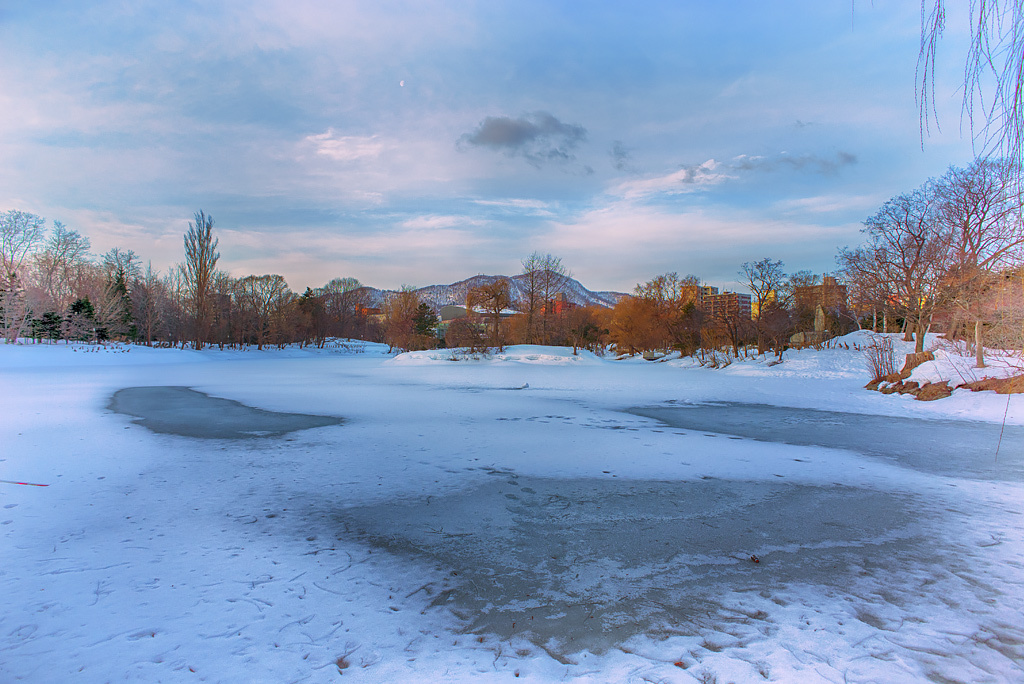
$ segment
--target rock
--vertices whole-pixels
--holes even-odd
[[[866,389],[874,391],[878,390],[878,387],[882,380],[881,378],[870,381],[864,388]]]
[[[908,381],[900,384],[902,384],[899,390],[899,394],[911,394],[916,395],[919,391],[919,383],[915,381]]]
[[[994,391],[999,394],[1005,394],[1024,393],[1024,374],[1007,378],[984,378],[981,380],[963,384],[959,386],[974,391]]]
[[[879,391],[885,394],[892,394],[902,390],[903,384],[900,380],[893,383],[879,388]]]
[[[940,383],[926,383],[920,387],[915,396],[917,400],[926,401],[931,401],[947,397],[953,394],[947,380]]]

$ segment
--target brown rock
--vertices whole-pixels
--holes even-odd
[[[880,391],[884,394],[892,394],[901,390],[904,384],[900,381],[898,381],[881,388],[880,387]]]
[[[919,383],[915,381],[908,381],[903,383],[899,391],[901,395],[902,394],[911,394],[916,395],[919,391]]]
[[[876,391],[880,382],[882,382],[882,379],[877,379],[870,381],[866,386],[865,384],[865,389]]]
[[[1005,394],[1024,393],[1024,374],[1007,378],[986,378],[959,386],[974,391],[994,391],[999,394]]]
[[[953,390],[949,387],[948,381],[944,381],[940,383],[926,383],[920,387],[915,396],[917,400],[926,401],[931,401],[950,396]]]

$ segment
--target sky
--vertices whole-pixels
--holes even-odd
[[[693,274],[718,287],[737,289],[741,263],[767,257],[782,260],[787,270],[834,271],[837,248],[859,244],[861,223],[887,200],[974,158],[970,130],[960,124],[967,17],[950,13],[939,55],[935,102],[939,125],[923,139],[914,91],[922,11],[916,2],[644,2],[334,2],[302,0],[140,1],[10,0],[0,3],[0,210],[18,209],[63,222],[89,238],[95,255],[116,247],[133,250],[163,273],[183,259],[183,234],[199,209],[214,217],[221,258],[217,266],[235,276],[277,272],[298,292],[345,275],[379,288],[450,283],[477,274],[515,274],[530,253],[554,254],[589,289],[627,291],[661,273]]]

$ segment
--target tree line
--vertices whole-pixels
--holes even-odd
[[[690,354],[728,348],[738,357],[748,345],[756,345],[759,354],[772,349],[780,358],[793,333],[813,329],[816,315],[833,335],[864,328],[882,332],[900,332],[922,352],[927,332],[938,331],[975,354],[977,367],[983,367],[985,346],[1024,351],[1024,211],[1019,167],[1008,161],[982,157],[965,167],[953,167],[914,190],[894,196],[864,222],[862,245],[840,249],[836,257],[841,285],[805,270],[787,274],[782,262],[768,258],[742,264],[739,278],[751,294],[752,317],[727,313],[713,317],[702,304],[699,278],[668,273],[636,287],[633,297],[620,303],[611,314],[608,326],[611,340],[621,352],[674,349]],[[830,296],[827,287],[842,287],[846,296]]]
[[[469,290],[466,296],[467,317],[441,323],[435,310],[407,286],[376,307],[369,290],[353,278],[337,278],[297,295],[280,275],[231,276],[217,268],[219,253],[213,218],[199,210],[183,238],[184,261],[162,275],[142,263],[134,251],[116,248],[94,258],[87,238],[56,220],[48,232],[41,216],[14,210],[0,214],[0,332],[9,343],[26,336],[42,341],[124,340],[142,344],[206,346],[323,345],[334,337],[387,342],[394,349],[412,350],[443,346],[479,349],[521,343],[557,345],[631,353],[674,350],[717,363],[754,349],[782,356],[794,333],[824,326],[832,335],[863,327],[883,331],[902,331],[923,350],[925,332],[937,328],[973,347],[982,366],[985,342],[1019,349],[1024,338],[1024,247],[1018,170],[1005,161],[979,160],[964,168],[953,167],[915,190],[892,198],[864,222],[862,245],[838,250],[838,281],[808,271],[786,272],[783,262],[769,258],[743,263],[738,276],[750,293],[750,311],[722,292],[714,306],[714,296],[697,276],[665,273],[639,285],[612,308],[573,306],[566,293],[572,276],[559,257],[535,252],[523,260],[515,289],[508,278],[497,278]],[[841,287],[849,296],[827,296],[829,287]]]
[[[379,326],[368,317],[368,293],[355,278],[336,278],[319,288],[308,288],[300,295],[292,292],[281,275],[252,275],[235,278],[216,268],[219,256],[213,218],[200,210],[184,235],[184,261],[162,275],[148,265],[144,268],[135,251],[115,248],[97,257],[91,256],[89,239],[56,220],[48,234],[42,217],[13,209],[0,215],[0,250],[3,279],[0,283],[0,332],[9,344],[24,336],[41,341],[128,341],[140,344],[170,346],[257,346],[297,344],[322,346],[332,337],[373,339],[379,336]]]

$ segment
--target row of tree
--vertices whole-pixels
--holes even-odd
[[[704,302],[706,290],[697,276],[666,273],[636,287],[633,294],[622,298],[613,308],[573,305],[561,297],[569,278],[557,257],[535,254],[523,261],[524,296],[514,302],[509,279],[499,279],[468,291],[466,303],[469,315],[446,324],[443,337],[436,334],[437,314],[408,287],[385,303],[383,314],[383,339],[397,349],[424,349],[439,346],[481,348],[523,343],[539,343],[602,350],[613,345],[621,354],[676,350],[688,355],[729,346],[736,356],[748,345],[756,344],[760,353],[772,348],[780,357],[794,331],[814,327],[815,302],[794,296],[800,289],[821,284],[821,278],[806,271],[785,275],[782,262],[767,259],[742,265],[750,288],[756,294],[755,316],[741,306],[728,307],[713,312]],[[853,314],[839,301],[826,311],[830,330],[847,329],[855,324]],[[531,287],[534,282],[546,284],[539,294]],[[518,312],[508,316],[510,306]],[[532,273],[539,263],[541,273]]]
[[[0,332],[9,343],[26,336],[42,340],[99,341],[108,339],[167,345],[246,345],[323,344],[331,337],[379,338],[379,326],[369,318],[368,291],[354,278],[336,278],[322,287],[296,295],[280,275],[252,275],[234,278],[216,268],[218,241],[213,234],[213,218],[199,211],[184,236],[184,261],[162,276],[148,266],[143,270],[139,256],[132,251],[114,248],[96,259],[89,254],[89,239],[57,221],[48,235],[42,217],[12,209],[0,215],[0,253],[3,279],[0,283]]]
[[[621,300],[607,315],[608,341],[621,352],[631,353],[676,350],[686,355],[703,354],[727,348],[737,358],[750,346],[756,346],[758,353],[773,351],[780,359],[795,332],[814,330],[817,316],[822,318],[817,324],[833,335],[845,333],[857,325],[856,317],[841,297],[820,297],[823,277],[805,270],[787,274],[781,261],[766,258],[759,261],[743,263],[740,274],[751,293],[749,310],[743,297],[734,293],[711,293],[695,275],[680,276],[675,272],[660,275],[636,287],[632,296]],[[718,300],[718,306],[709,304],[712,297]],[[802,293],[813,293],[813,296],[798,296]]]
[[[214,219],[200,210],[184,235],[184,261],[162,275],[142,263],[135,251],[116,248],[98,257],[91,256],[89,239],[57,221],[47,233],[44,218],[13,209],[0,215],[0,250],[3,278],[0,282],[0,331],[9,343],[26,336],[41,340],[91,341],[124,340],[145,344],[206,346],[312,344],[322,347],[330,338],[353,338],[387,342],[400,349],[428,348],[444,341],[437,336],[438,313],[419,300],[409,287],[379,303],[355,278],[336,278],[320,288],[308,288],[300,296],[292,291],[281,275],[251,275],[235,278],[217,269],[219,240],[214,236]],[[562,344],[567,338],[553,304],[570,278],[558,257],[536,253],[523,260],[522,299],[513,302],[511,282],[502,278],[470,291],[466,304],[473,311],[482,310],[492,323],[489,332],[476,321],[457,324],[452,335],[468,346],[504,345],[507,341]],[[497,324],[512,306],[522,312],[512,327]]]
[[[553,294],[563,287],[567,275],[558,258],[533,254],[523,265],[540,295],[515,304],[524,314],[502,321],[496,311],[510,302],[498,292],[470,293],[488,313],[489,323],[449,327],[455,345],[536,342],[600,348],[609,344],[626,353],[673,349],[689,354],[728,348],[738,357],[748,345],[756,345],[759,354],[772,349],[780,359],[793,334],[820,327],[835,335],[860,327],[886,332],[899,329],[923,351],[926,332],[937,330],[973,349],[979,367],[984,365],[985,342],[1004,348],[1024,348],[1024,228],[1019,170],[1004,160],[980,159],[965,168],[954,167],[916,190],[894,197],[864,223],[864,244],[840,250],[837,258],[843,285],[808,271],[786,272],[783,262],[767,258],[742,264],[739,277],[751,294],[751,316],[741,306],[717,310],[705,305],[706,290],[697,276],[666,273],[636,287],[632,295],[621,300],[613,309],[589,308],[554,309],[551,304]],[[843,295],[829,296],[828,287],[843,289]],[[420,337],[417,344],[432,344],[432,338]]]
[[[820,277],[805,270],[787,274],[781,261],[766,259],[744,263],[739,274],[750,293],[753,317],[742,307],[708,307],[708,291],[697,277],[666,273],[640,285],[612,309],[571,306],[565,297],[571,276],[559,257],[535,252],[524,260],[516,289],[508,279],[498,278],[467,292],[468,317],[449,323],[439,337],[437,313],[408,286],[376,306],[370,291],[353,278],[338,278],[298,296],[279,275],[251,275],[235,279],[216,268],[219,257],[213,219],[200,210],[184,235],[184,261],[161,277],[131,250],[113,249],[95,259],[87,238],[57,221],[47,235],[43,218],[19,210],[0,213],[0,332],[10,343],[25,335],[47,340],[126,339],[146,344],[245,345],[323,344],[332,337],[384,341],[396,349],[419,349],[437,346],[497,347],[514,343],[550,344],[601,349],[611,345],[626,353],[676,349],[688,355],[727,348],[737,357],[749,344],[781,356],[793,333],[814,328],[816,314],[833,334],[864,325],[885,331],[899,324],[923,351],[924,334],[936,324],[952,336],[969,339],[983,365],[984,339],[1019,348],[1024,337],[1024,251],[1019,170],[1002,161],[980,160],[965,168],[955,168],[913,191],[894,197],[865,222],[863,245],[840,250],[837,260],[851,298],[798,297],[824,283]]]

